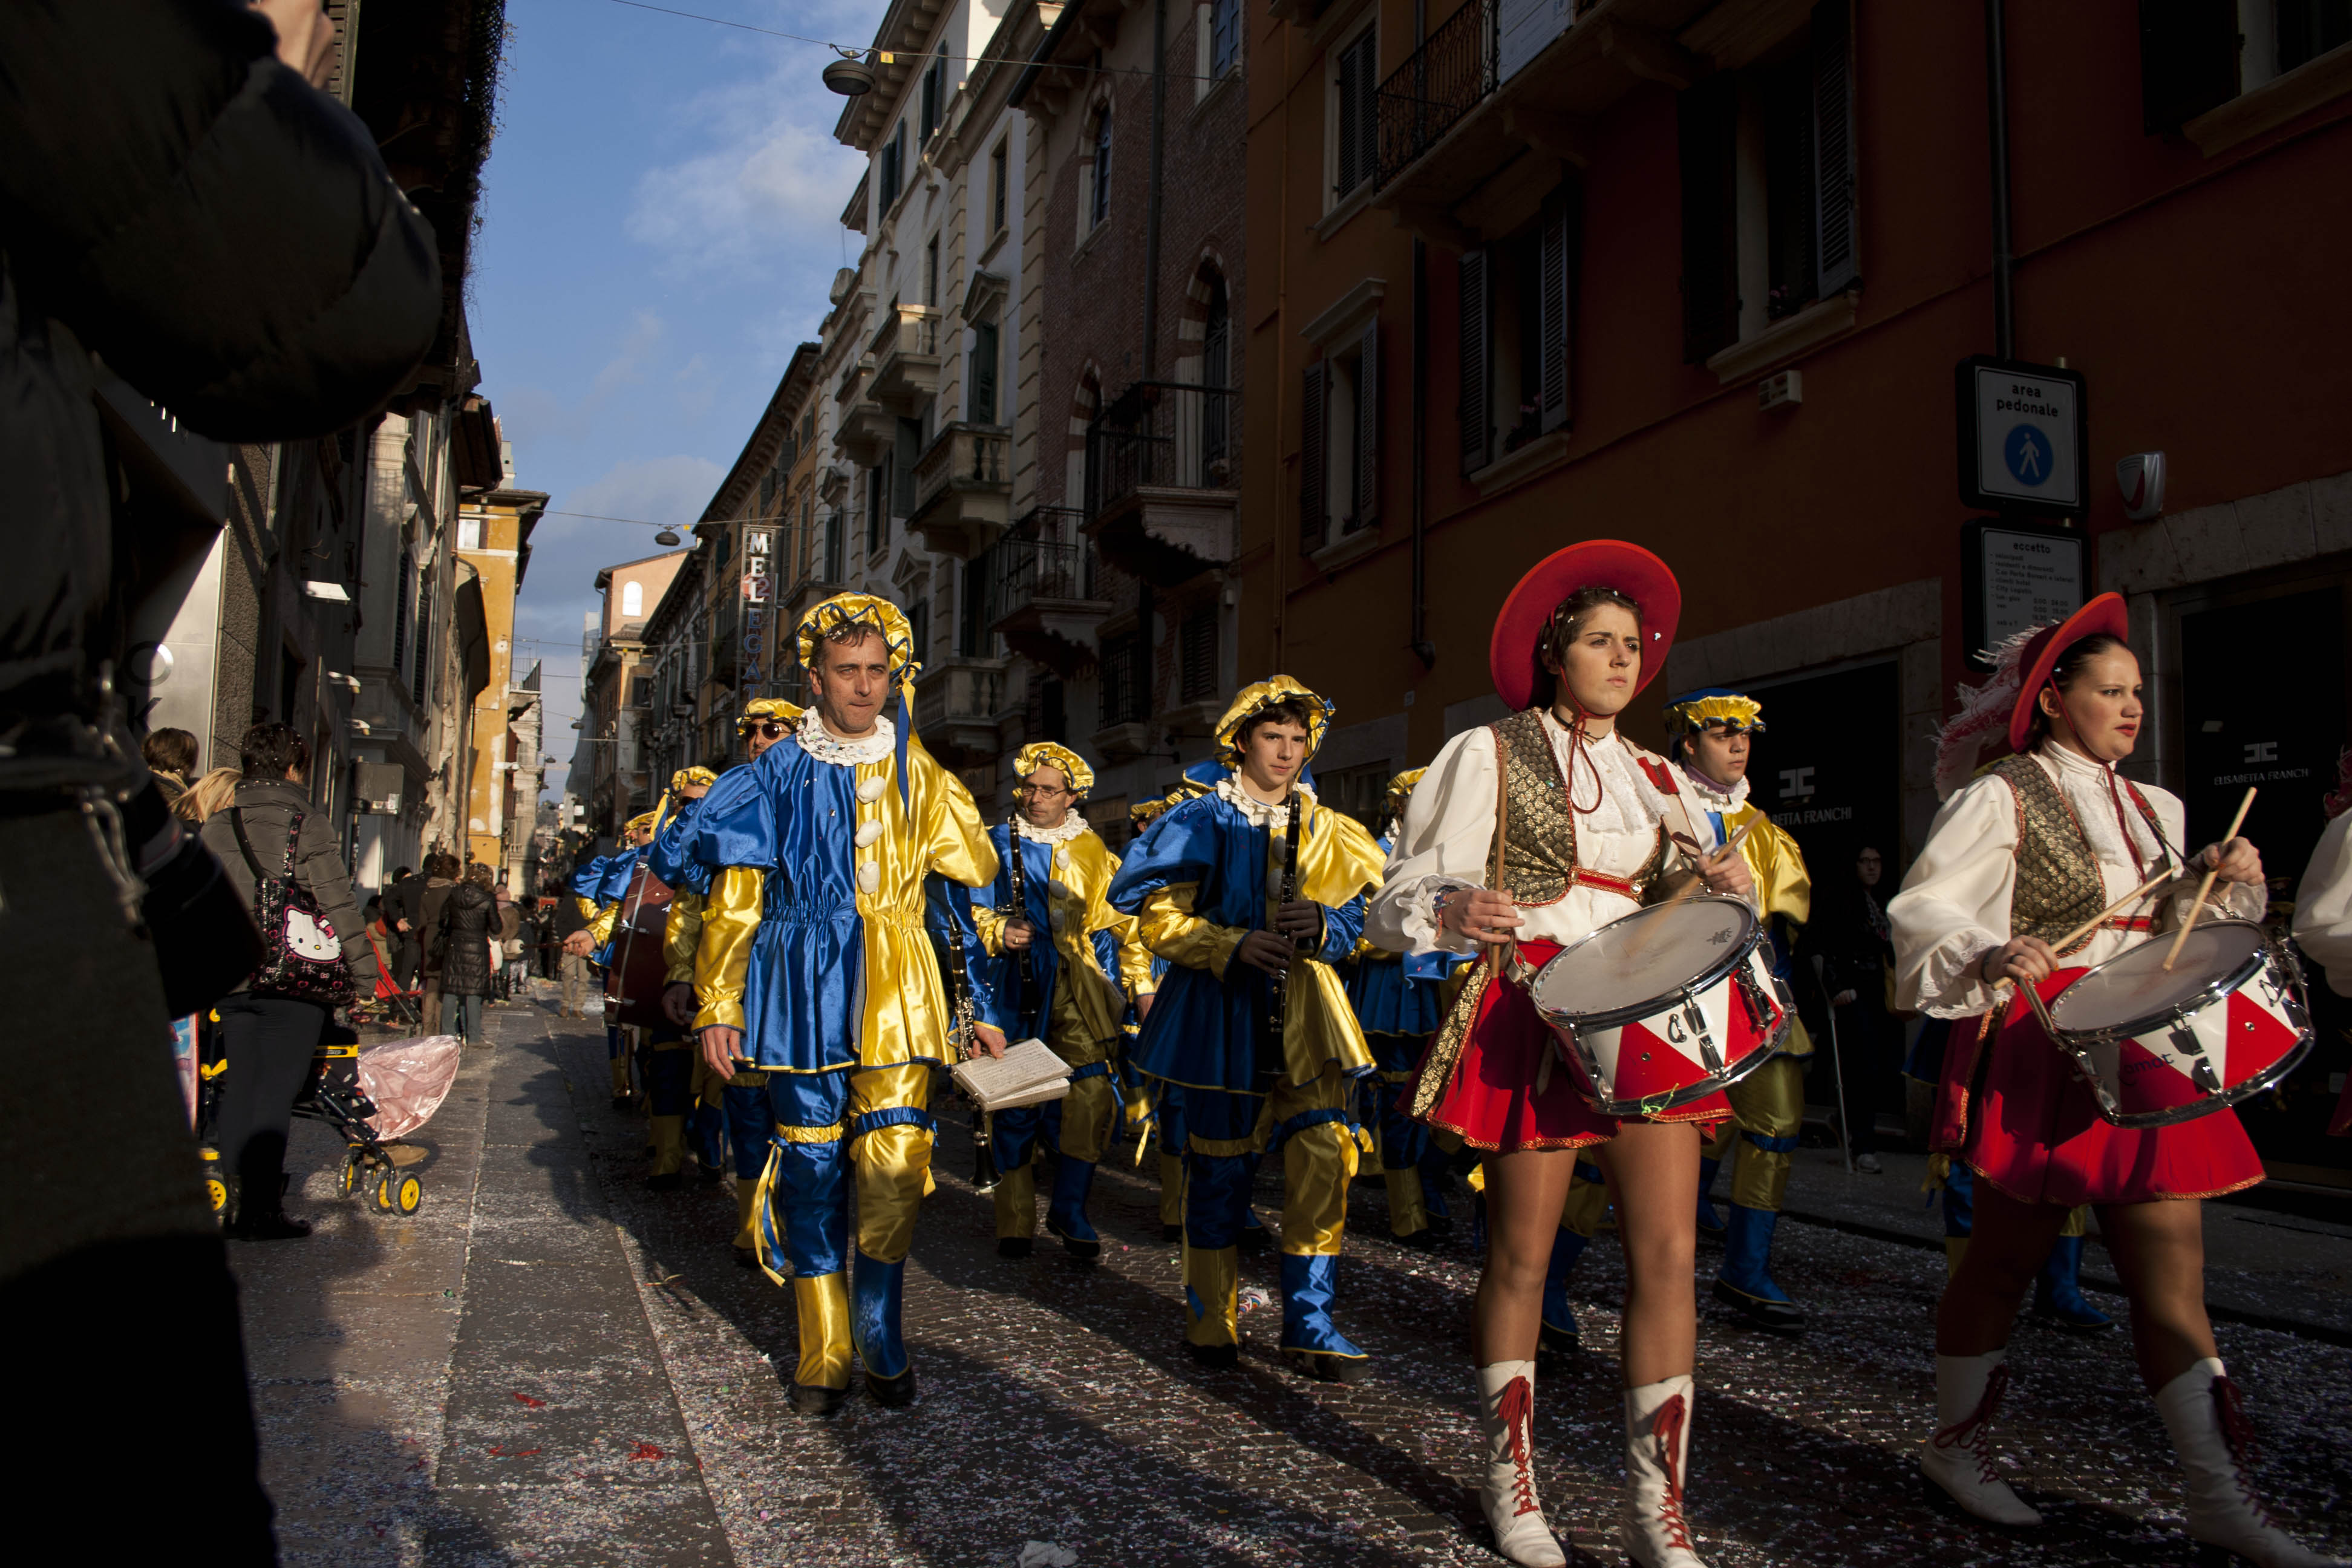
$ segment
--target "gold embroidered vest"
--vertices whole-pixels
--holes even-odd
[[[2019,826],[2016,879],[2011,902],[2011,932],[2053,941],[2089,921],[2107,904],[2105,888],[2095,853],[2062,790],[2030,755],[2011,755],[1992,765],[1989,771],[2009,783],[2018,804]],[[2161,845],[2165,840],[2151,808],[2135,788],[2128,792]],[[2088,945],[2088,934],[2075,947]]]
[[[1486,882],[1491,889],[1508,889],[1519,904],[1542,905],[1559,901],[1571,882],[1576,863],[1575,827],[1558,760],[1540,710],[1530,708],[1493,725],[1501,763],[1501,787],[1507,798],[1507,821],[1489,857]]]

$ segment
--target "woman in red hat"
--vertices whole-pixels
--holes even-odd
[[[1989,1430],[2007,1381],[2005,1350],[2020,1303],[2073,1205],[2091,1204],[2128,1297],[2137,1361],[2186,1468],[2189,1534],[2269,1568],[2321,1563],[2274,1526],[2257,1502],[2242,1459],[2247,1426],[2204,1311],[2200,1200],[2256,1184],[2264,1173],[2233,1110],[2151,1130],[2122,1130],[2100,1119],[2092,1092],[2010,986],[2033,985],[2046,1000],[2081,973],[2184,919],[2205,868],[2216,869],[2218,913],[2259,920],[2265,907],[2261,857],[2242,837],[2180,856],[2184,809],[2173,795],[2121,778],[2116,765],[2133,752],[2144,716],[2141,677],[2121,596],[2106,594],[2060,624],[2024,634],[2000,650],[1996,670],[1939,736],[1937,786],[1948,797],[1900,893],[1891,903],[1900,1006],[1959,1020],[1945,1053],[1934,1142],[1977,1174],[1974,1237],[1937,1310],[1937,1426],[1921,1458],[1924,1471],[1970,1513],[2004,1525],[2037,1525],[2041,1517],[1996,1476]],[[2180,876],[2060,952],[2051,943],[2170,868]],[[1967,782],[1981,742],[2004,730],[2011,752]]]
[[[1679,586],[1662,561],[1633,544],[1597,540],[1559,551],[1524,576],[1505,603],[1489,651],[1495,684],[1513,716],[1454,738],[1430,765],[1409,806],[1365,932],[1377,946],[1398,952],[1493,952],[1515,942],[1524,962],[1538,967],[1565,945],[1632,911],[1695,868],[1716,891],[1748,898],[1753,881],[1738,854],[1690,864],[1668,834],[1692,835],[1669,764],[1619,734],[1615,720],[1663,666],[1679,614]],[[1596,1146],[1617,1203],[1629,1276],[1621,1341],[1627,1390],[1626,1549],[1643,1568],[1702,1568],[1682,1513],[1696,1331],[1693,1273],[1700,1126],[1730,1115],[1721,1094],[1653,1120],[1605,1118],[1589,1108],[1566,1073],[1541,1070],[1554,1038],[1522,989],[1492,963],[1475,965],[1406,1091],[1414,1115],[1484,1151],[1490,1247],[1475,1308],[1473,1336],[1487,1459],[1481,1500],[1503,1556],[1527,1566],[1567,1563],[1539,1509],[1532,1462],[1531,1411],[1544,1279],[1578,1148]]]

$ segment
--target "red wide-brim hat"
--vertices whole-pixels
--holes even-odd
[[[2028,643],[2020,658],[2021,683],[2008,730],[2011,748],[2019,753],[2025,751],[2039,693],[2051,683],[2056,664],[2069,647],[2087,637],[2104,633],[2128,640],[2128,611],[2124,597],[2111,591],[2095,597],[2056,626],[2036,634]]]
[[[1496,690],[1514,712],[1531,706],[1545,673],[1539,661],[1538,640],[1552,613],[1571,594],[1587,587],[1608,587],[1626,595],[1641,605],[1643,639],[1636,695],[1663,670],[1679,617],[1681,597],[1678,582],[1662,559],[1640,546],[1616,540],[1593,540],[1569,545],[1539,562],[1512,588],[1496,620],[1490,646],[1490,668]]]

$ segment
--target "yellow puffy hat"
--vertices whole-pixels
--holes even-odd
[[[632,833],[641,830],[651,831],[661,815],[661,808],[657,808],[645,812],[628,820],[624,826],[624,833]]]
[[[1669,734],[1686,735],[1709,727],[1719,727],[1731,731],[1762,731],[1765,728],[1760,719],[1760,703],[1749,696],[1724,688],[1710,688],[1691,691],[1671,700],[1662,712]]]
[[[1395,775],[1390,783],[1385,793],[1385,805],[1391,814],[1401,816],[1415,788],[1425,773],[1426,767],[1405,770]]]
[[[1084,797],[1094,784],[1095,775],[1089,765],[1078,755],[1066,747],[1051,742],[1039,742],[1026,744],[1017,752],[1013,765],[1014,776],[1025,782],[1038,768],[1050,766],[1063,773],[1069,788],[1078,796]]]
[[[1327,733],[1334,705],[1287,675],[1277,675],[1243,689],[1219,722],[1213,734],[1218,759],[1229,767],[1239,765],[1238,736],[1244,724],[1265,708],[1286,700],[1297,700],[1308,711],[1307,754],[1311,759]]]
[[[797,653],[803,667],[812,666],[818,642],[838,626],[862,622],[884,636],[890,658],[889,677],[894,683],[910,683],[920,672],[920,665],[914,660],[911,625],[898,606],[885,598],[856,593],[842,593],[812,606],[801,621],[797,634]]]
[[[679,770],[674,773],[668,790],[674,795],[688,788],[709,786],[717,781],[717,774],[706,767],[696,765]]]
[[[735,721],[736,734],[744,735],[753,724],[764,720],[772,720],[787,725],[797,723],[804,711],[802,706],[781,698],[760,698],[748,702]]]

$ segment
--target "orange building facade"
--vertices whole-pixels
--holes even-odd
[[[1318,772],[1346,799],[1498,712],[1486,643],[1503,594],[1540,556],[1576,539],[1619,536],[1657,551],[1683,582],[1684,613],[1672,659],[1630,721],[1656,744],[1660,700],[1698,685],[1742,686],[1767,704],[1756,798],[1805,841],[1818,879],[1843,875],[1865,843],[1906,866],[1934,814],[1931,736],[1988,633],[1969,590],[1971,509],[1958,496],[1955,366],[2000,349],[1989,8],[1889,0],[1364,0],[1250,9],[1247,411],[1255,458],[1239,512],[1242,673],[1286,668],[1339,704]],[[2264,786],[2250,827],[2291,897],[2347,735],[2352,559],[2352,421],[2345,417],[2352,295],[2341,282],[2352,217],[2352,49],[2331,11],[2268,1],[2178,6],[2007,5],[2002,64],[2014,359],[2079,375],[2085,414],[2079,512],[2028,523],[2081,556],[2080,594],[2126,593],[2154,718],[2130,771],[2184,795],[2191,836],[2217,836],[2245,783]],[[2161,511],[2128,517],[2118,460],[2163,453]]]

